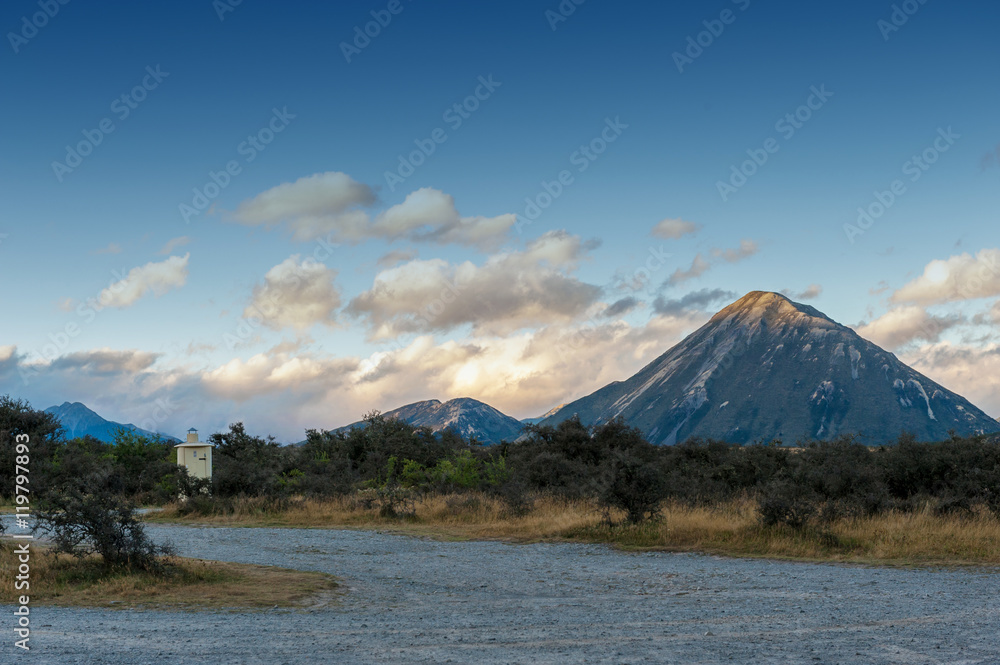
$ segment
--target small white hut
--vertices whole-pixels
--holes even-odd
[[[194,427],[188,430],[186,442],[174,446],[177,451],[177,461],[178,465],[184,466],[192,477],[206,479],[212,479],[212,454],[213,444],[200,442],[197,431]]]

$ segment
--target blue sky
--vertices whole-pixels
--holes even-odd
[[[997,326],[1000,178],[999,7],[994,3],[766,3],[750,0],[683,3],[537,2],[304,2],[42,3],[17,0],[0,9],[6,41],[2,73],[9,95],[0,164],[3,183],[0,270],[8,284],[0,341],[0,389],[43,407],[66,400],[86,402],[107,417],[172,431],[220,428],[235,420],[294,441],[306,427],[337,427],[373,407],[385,410],[419,399],[476,396],[517,417],[532,416],[630,374],[704,322],[713,311],[751,290],[787,291],[900,355],[918,369],[999,416]],[[182,209],[232,161],[233,171],[206,210],[185,216]],[[530,225],[524,211],[562,175],[568,184]],[[419,144],[435,148],[402,182],[389,177]],[[867,229],[857,228],[859,207],[877,212],[896,182],[898,195]],[[434,303],[457,275],[465,281],[451,302]],[[345,48],[378,17],[377,35]],[[85,304],[106,290],[107,307],[98,312]],[[81,145],[88,154],[75,164],[66,152]],[[255,319],[262,299],[281,305]],[[653,254],[663,257],[648,275],[641,270]],[[743,183],[732,169],[754,171]]]

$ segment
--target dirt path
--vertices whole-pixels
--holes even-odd
[[[306,610],[253,613],[184,613],[37,608],[31,662],[60,664],[207,663],[217,664],[386,663],[810,663],[964,664],[1000,662],[1000,573],[980,570],[897,570],[730,559],[694,555],[622,553],[603,546],[552,544],[514,545],[491,542],[448,543],[358,531],[152,526],[153,537],[173,541],[181,555],[330,572],[344,579],[349,592],[338,603]]]

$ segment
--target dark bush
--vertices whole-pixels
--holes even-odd
[[[785,476],[778,476],[761,493],[759,500],[759,510],[761,522],[766,526],[784,525],[796,529],[802,529],[817,512],[818,497],[801,484]]]
[[[38,529],[51,535],[55,551],[67,553],[77,557],[98,554],[107,567],[158,572],[162,570],[161,556],[172,554],[171,547],[155,544],[145,532],[143,524],[136,516],[136,506],[133,501],[108,489],[110,478],[97,476],[79,480],[78,484],[57,488],[51,488],[39,502]]]
[[[657,466],[623,450],[617,450],[607,467],[607,475],[604,488],[599,499],[603,506],[617,508],[625,511],[627,523],[636,524],[658,515],[660,506],[667,493],[663,474]]]

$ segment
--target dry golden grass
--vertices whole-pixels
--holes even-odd
[[[385,517],[353,497],[327,500],[298,500],[279,512],[265,509],[265,502],[251,499],[236,501],[228,515],[184,516],[175,504],[149,518],[154,521],[175,521],[242,526],[325,527],[370,528],[447,539],[496,539],[522,542],[561,541],[609,543],[622,548],[704,552],[723,555],[901,565],[1000,565],[1000,521],[985,511],[969,516],[938,516],[929,511],[910,513],[893,512],[870,518],[846,519],[798,530],[782,527],[761,527],[755,502],[746,499],[712,507],[693,507],[677,504],[664,505],[661,519],[641,525],[612,524],[621,521],[622,514],[605,515],[594,502],[539,498],[525,515],[512,515],[498,499],[480,495],[431,495],[414,500],[415,515],[402,518]]]
[[[78,606],[122,609],[138,607],[168,609],[250,609],[261,608],[320,606],[333,601],[337,584],[333,577],[319,573],[290,570],[280,568],[178,558],[168,558],[165,576],[141,572],[108,571],[97,557],[78,559],[65,555],[55,555],[32,544],[30,564],[30,590],[16,591],[12,582],[0,587],[0,604],[14,604],[20,595],[28,595],[32,605]],[[8,542],[6,547],[0,546],[0,569],[4,580],[13,580],[18,562],[12,548]]]

